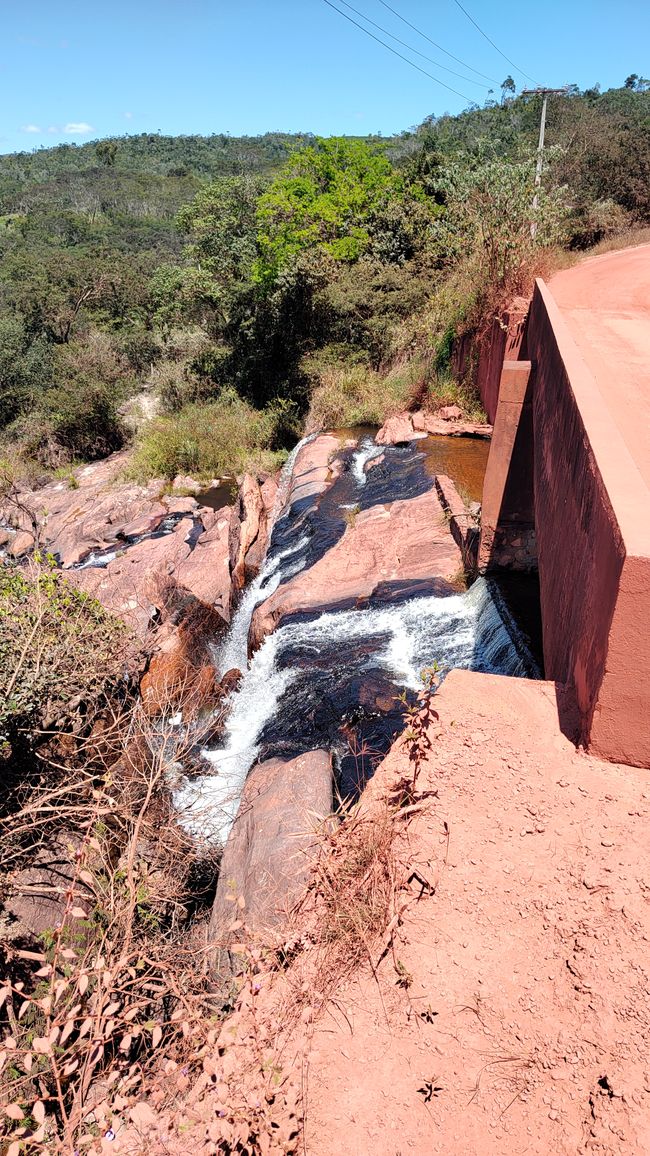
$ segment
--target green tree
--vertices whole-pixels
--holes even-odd
[[[6,315],[0,317],[0,428],[6,426],[31,405],[35,399],[51,385],[53,372],[52,351],[46,339],[42,335],[30,341],[20,318]]]
[[[534,158],[516,162],[488,161],[471,168],[458,164],[449,165],[439,176],[439,185],[446,198],[446,212],[436,226],[437,238],[448,258],[455,262],[464,254],[474,253],[483,269],[488,283],[495,286],[503,285],[525,262],[535,249],[561,242],[569,206],[565,189],[537,190],[537,207],[533,209],[535,166]],[[537,226],[534,239],[530,233],[533,220]]]
[[[502,104],[505,104],[508,98],[513,98],[516,93],[516,85],[511,75],[508,75],[501,84],[502,100]]]
[[[112,140],[103,140],[98,142],[95,148],[97,157],[102,164],[108,167],[112,167],[115,163],[118,146],[116,141]]]
[[[306,250],[317,249],[340,261],[355,261],[367,250],[371,240],[370,225],[372,216],[383,211],[392,199],[404,197],[402,176],[394,170],[384,153],[364,142],[342,138],[317,139],[314,145],[297,152],[259,200],[257,212],[258,228],[257,241],[259,254],[254,273],[260,281],[273,281],[281,269]]]

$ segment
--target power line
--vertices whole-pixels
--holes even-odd
[[[464,100],[471,104],[475,103],[474,99],[460,92],[425,70],[392,47],[375,35],[333,4],[330,0],[323,0],[323,2],[374,40],[379,43],[396,56],[427,77],[454,94],[459,96]]]
[[[455,61],[484,79],[496,84],[501,83],[494,78],[482,73],[471,66],[464,61],[450,53],[443,47],[433,40],[425,33],[403,17],[402,15],[383,0],[378,0],[383,6],[419,35]]]
[[[504,59],[518,72],[529,80],[536,84],[536,81],[522,70],[508,58],[488,35],[486,34],[460,2],[460,0],[454,0],[454,2],[481,34]]]
[[[443,65],[438,61],[429,57],[402,40],[374,21],[361,12],[346,0],[338,0],[347,8],[354,12],[366,22],[376,28],[407,49],[435,66],[479,87],[485,88],[486,86],[481,82],[473,79],[457,72]]]

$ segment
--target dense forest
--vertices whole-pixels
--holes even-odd
[[[0,157],[0,421],[4,475],[41,474],[106,454],[134,439],[133,474],[141,478],[191,472],[209,476],[253,463],[273,465],[305,426],[376,421],[415,394],[473,405],[471,392],[449,375],[449,355],[455,334],[478,329],[509,294],[527,289],[532,275],[580,250],[650,223],[650,90],[634,75],[619,89],[570,91],[549,101],[544,177],[534,241],[530,231],[540,97],[516,95],[505,81],[502,99],[454,116],[433,117],[393,138],[330,138],[272,133],[259,137],[134,135]]]

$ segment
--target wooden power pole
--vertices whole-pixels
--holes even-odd
[[[542,104],[535,181],[535,192],[532,207],[534,213],[537,209],[539,201],[538,190],[541,186],[543,167],[543,156],[548,95],[564,95],[568,90],[566,86],[559,89],[553,89],[540,87],[532,90],[523,89],[521,95],[526,96],[539,95],[543,97]],[[531,224],[531,237],[535,237],[537,230],[537,224],[534,218]]]

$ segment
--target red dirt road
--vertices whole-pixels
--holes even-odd
[[[440,879],[434,895],[412,896],[395,937],[394,947],[372,976],[368,970],[340,990],[330,1012],[315,1028],[308,1068],[304,1151],[310,1156],[429,1156],[435,1152],[455,1156],[646,1156],[650,1148],[650,972],[647,964],[650,921],[649,781],[646,772],[604,763],[576,751],[558,730],[554,685],[453,671],[436,699],[442,722],[418,786],[438,793],[409,826],[407,868]],[[370,792],[382,791],[394,776],[410,770],[403,743],[398,741],[371,783]]]
[[[645,483],[650,487],[650,244],[598,256],[557,274],[549,281],[549,287],[586,362],[597,382],[602,395]]]

